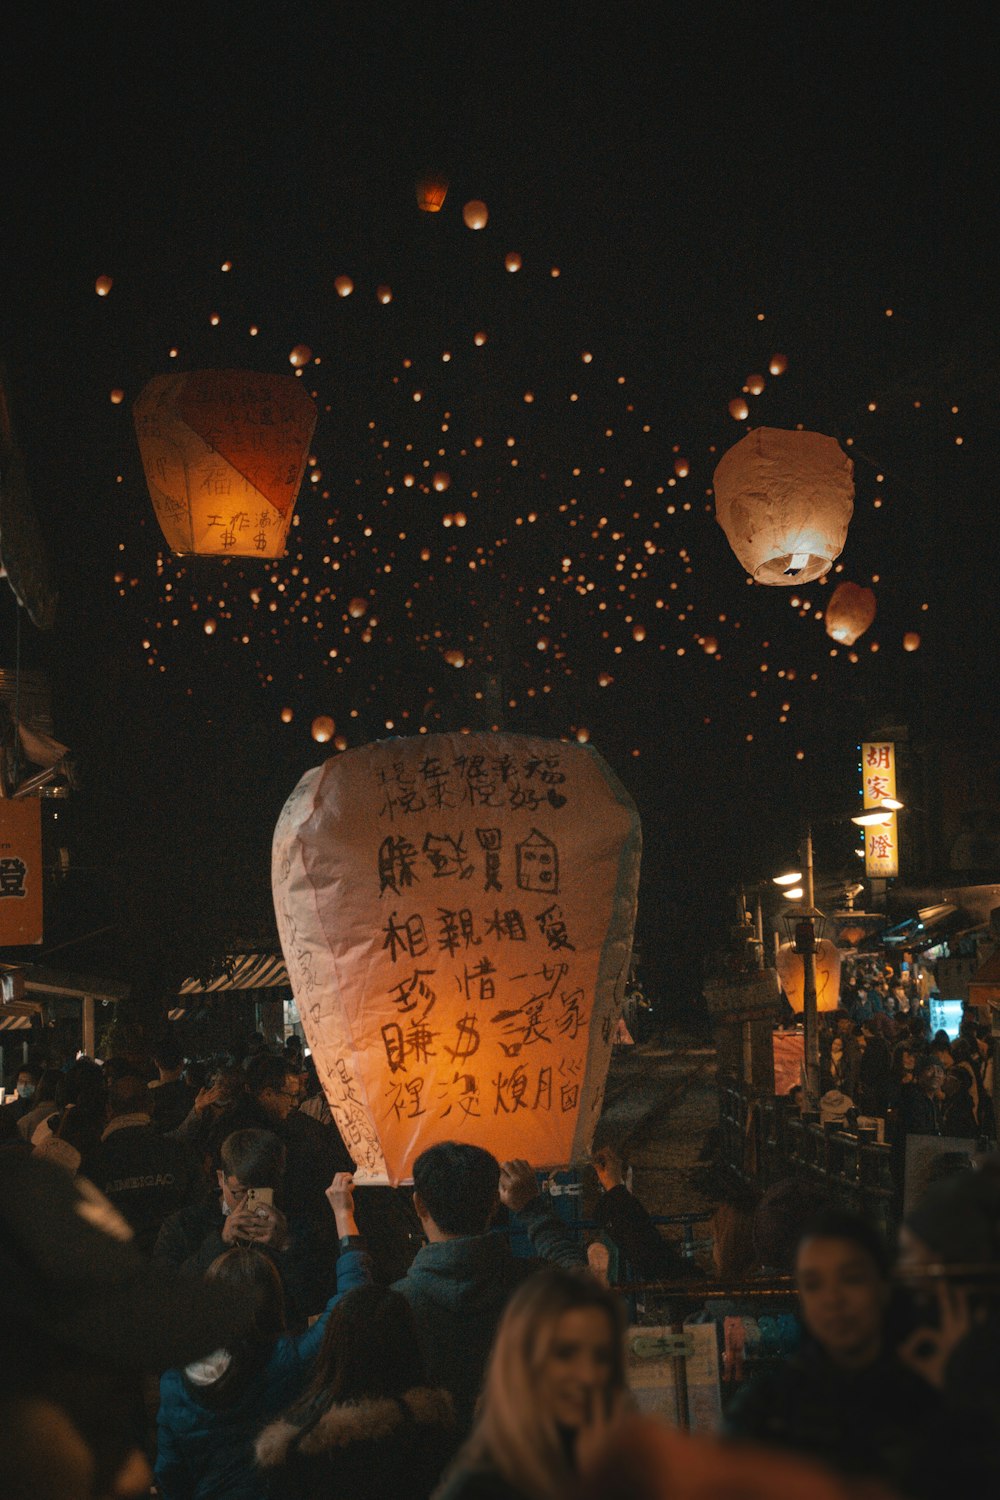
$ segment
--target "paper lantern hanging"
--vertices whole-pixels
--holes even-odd
[[[848,582],[843,582],[837,586],[830,599],[825,614],[825,628],[828,636],[840,644],[851,645],[872,625],[876,615],[876,599],[873,590]]]
[[[801,585],[826,575],[844,546],[853,509],[853,464],[834,439],[817,433],[761,427],[750,432],[723,455],[714,473],[716,516],[740,562],[757,583],[782,586]]]
[[[433,213],[439,212],[443,206],[447,193],[449,185],[448,179],[439,173],[427,173],[416,181],[416,195],[419,208],[424,212]]]
[[[295,377],[240,371],[205,371],[154,377],[144,388],[133,407],[138,443],[152,502],[166,541],[176,554],[281,558],[317,418],[316,406]]]
[[[302,1025],[337,1126],[357,1166],[357,1181],[398,1183],[409,1178],[418,1152],[439,1141],[456,1139],[486,1148],[499,1159],[524,1158],[540,1169],[583,1161],[599,1117],[615,1029],[622,1008],[635,920],[641,838],[636,806],[603,760],[589,746],[508,734],[458,733],[391,739],[348,751],[305,773],[283,810],[274,834],[272,880],[278,930]]]
[[[841,955],[835,944],[828,939],[818,939],[814,956],[816,984],[817,1012],[835,1012],[840,1007],[840,983]],[[776,967],[781,986],[793,1011],[800,1014],[804,1011],[804,964],[803,955],[795,951],[793,944],[787,943],[779,947],[776,959]]]

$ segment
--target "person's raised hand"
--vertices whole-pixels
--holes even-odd
[[[501,1202],[512,1212],[520,1212],[540,1191],[535,1171],[528,1161],[523,1159],[514,1159],[501,1164],[500,1169],[499,1194]]]
[[[217,1082],[209,1086],[207,1085],[201,1088],[195,1098],[194,1109],[199,1116],[203,1115],[212,1106],[221,1101],[224,1095],[224,1086]]]
[[[252,1211],[241,1205],[225,1216],[221,1234],[222,1241],[228,1246],[244,1243],[254,1238],[255,1219]]]
[[[254,1244],[272,1250],[281,1251],[287,1248],[289,1241],[288,1225],[283,1213],[272,1205],[258,1204],[246,1215],[252,1224],[248,1236]]]
[[[939,1391],[943,1388],[947,1366],[953,1352],[972,1328],[972,1316],[966,1291],[939,1281],[936,1288],[939,1311],[938,1325],[920,1327],[898,1347],[899,1359]]]
[[[354,1180],[351,1172],[340,1172],[335,1175],[331,1184],[324,1192],[334,1214],[339,1238],[358,1234],[358,1230],[355,1218],[354,1197]]]

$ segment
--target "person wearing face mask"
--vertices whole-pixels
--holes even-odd
[[[848,1478],[884,1483],[901,1496],[928,1497],[942,1492],[938,1458],[927,1439],[941,1420],[942,1402],[930,1384],[903,1363],[895,1348],[894,1297],[890,1281],[890,1256],[878,1233],[864,1218],[832,1208],[814,1218],[799,1240],[794,1267],[804,1337],[799,1348],[775,1370],[761,1376],[738,1392],[725,1414],[725,1436],[797,1452]]]
[[[18,1120],[33,1107],[35,1091],[39,1076],[39,1070],[33,1066],[25,1064],[20,1067],[13,1076],[6,1092],[14,1097],[5,1107],[11,1111],[14,1118]]]
[[[474,1428],[432,1500],[548,1500],[571,1489],[589,1458],[628,1404],[624,1357],[624,1314],[619,1298],[588,1274],[547,1267],[526,1279],[510,1299],[496,1334]]]

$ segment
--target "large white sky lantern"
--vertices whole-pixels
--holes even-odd
[[[853,464],[834,438],[812,432],[760,427],[750,432],[723,455],[714,473],[716,516],[740,562],[757,583],[782,586],[807,583],[825,575],[843,549],[854,505]]]
[[[304,1031],[338,1127],[365,1183],[407,1181],[416,1155],[434,1142],[452,1139],[484,1146],[501,1160],[521,1156],[539,1168],[565,1165],[585,1157],[600,1113],[615,1027],[620,1015],[632,946],[642,833],[635,804],[598,753],[589,746],[508,734],[471,733],[391,739],[348,751],[305,773],[281,813],[274,835],[272,881],[279,935]]]

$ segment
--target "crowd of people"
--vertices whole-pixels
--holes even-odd
[[[532,1166],[446,1140],[416,1156],[409,1189],[355,1186],[352,1163],[299,1042],[270,1047],[256,1037],[243,1055],[189,1061],[172,1042],[108,1059],[18,1069],[15,1101],[0,1110],[0,1287],[9,1353],[0,1370],[0,1476],[8,1500],[93,1500],[154,1493],[166,1500],[334,1500],[598,1500],[679,1500],[688,1496],[878,1496],[931,1500],[1000,1473],[1000,1320],[993,1282],[1000,1259],[1000,1157],[984,1155],[935,1184],[905,1216],[895,1245],[813,1185],[780,1182],[757,1200],[722,1202],[713,1217],[711,1263],[686,1261],[630,1191],[620,1154],[607,1143],[592,1156],[600,1189],[591,1246],[552,1206]],[[630,1306],[591,1251],[602,1240],[617,1248],[633,1277],[671,1287],[792,1276],[799,1304],[794,1346],[752,1379],[729,1380],[722,1430],[708,1437],[672,1431],[661,1414],[640,1410],[627,1385],[626,1332]],[[840,1018],[825,1064],[859,1075],[865,1054]],[[725,1321],[726,1304],[714,1301],[703,1315]],[[515,1252],[513,1226],[530,1245],[530,1255]]]

